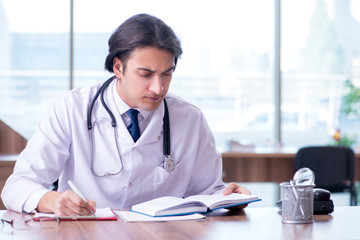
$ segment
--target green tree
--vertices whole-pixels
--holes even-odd
[[[346,116],[355,118],[359,118],[360,116],[360,88],[354,86],[350,80],[347,80],[344,85],[345,86],[344,90],[345,88],[344,94],[342,98],[342,105],[341,109],[343,114]]]

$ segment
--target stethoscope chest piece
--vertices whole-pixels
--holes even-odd
[[[172,156],[166,155],[165,154],[163,163],[163,167],[168,173],[172,172],[175,168],[175,161],[170,157]]]

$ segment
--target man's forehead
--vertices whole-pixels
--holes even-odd
[[[173,54],[169,51],[168,50],[154,47],[149,47],[145,48],[136,48],[129,56],[129,57],[127,61],[127,65],[131,64],[133,68],[134,67],[140,69],[156,70],[160,67],[163,71],[170,70],[175,67],[175,58]]]
[[[142,47],[138,47],[131,51],[131,52],[129,55],[129,59],[139,56],[143,56],[150,53],[157,52],[162,52],[167,54],[165,55],[169,55],[172,57],[170,58],[175,58],[175,55],[168,50],[169,49],[155,47],[153,46],[144,46]]]

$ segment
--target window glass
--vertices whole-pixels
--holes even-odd
[[[182,41],[184,53],[178,64],[170,90],[199,107],[203,111],[214,134],[219,150],[226,150],[229,139],[252,144],[258,147],[274,146],[274,82],[273,78],[274,52],[274,2],[266,0],[227,0],[226,4],[210,0],[182,1],[174,5],[165,0],[136,0],[127,2],[111,0],[76,0],[74,7],[74,87],[88,85],[105,81],[111,75],[104,71],[104,61],[107,54],[107,42],[113,30],[129,17],[138,13],[147,13],[157,16],[173,27]],[[281,19],[282,123],[282,142],[285,147],[297,147],[305,145],[334,143],[333,135],[338,129],[343,137],[360,142],[359,99],[351,99],[360,89],[360,0],[317,0],[313,1],[291,0],[281,0]],[[0,0],[0,91],[2,98],[0,102],[0,119],[27,138],[31,136],[42,113],[48,108],[54,97],[70,87],[69,64],[70,49],[69,45],[70,1],[24,0]],[[344,109],[350,109],[347,115]]]
[[[48,107],[54,96],[59,95],[60,91],[68,88],[69,78],[69,50],[69,4],[67,1],[27,0],[0,0],[0,93],[1,97],[0,106],[0,119],[17,131],[26,138],[29,138],[35,130],[37,124],[42,114]]]
[[[220,150],[226,150],[228,140],[236,140],[244,143],[249,142],[261,147],[272,142],[274,125],[273,108],[273,36],[274,28],[273,2],[266,0],[229,0],[225,3],[211,0],[181,1],[171,5],[167,0],[141,1],[95,1],[77,0],[75,4],[75,87],[105,81],[110,75],[103,70],[104,61],[107,54],[107,41],[112,32],[125,20],[134,14],[143,13],[149,13],[160,18],[173,28],[182,40],[184,54],[179,61],[171,86],[170,91],[179,95],[197,106],[203,111],[216,138],[217,145]]]
[[[351,138],[358,138],[360,131],[360,125],[359,116],[343,115],[344,99],[347,93],[346,79],[353,83],[359,78],[360,66],[360,0],[331,1],[327,0],[305,1],[299,0],[297,1],[282,1],[282,27],[281,64],[283,88],[282,93],[282,137],[284,145],[293,146],[334,144],[333,135],[339,128],[343,137],[347,135]]]

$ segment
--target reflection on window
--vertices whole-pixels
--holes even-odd
[[[0,94],[2,99],[0,102],[0,119],[13,128],[28,139],[34,132],[41,115],[49,105],[54,96],[58,95],[61,91],[68,88],[69,64],[68,42],[69,30],[69,5],[65,2],[55,2],[43,0],[30,1],[24,0],[0,0],[0,30],[1,34],[0,43]]]
[[[300,1],[282,1],[282,10],[283,14],[282,23],[282,43],[283,105],[297,105],[298,123],[290,128],[286,128],[287,121],[283,122],[283,140],[286,145],[299,146],[313,144],[332,144],[332,136],[337,129],[341,129],[341,132],[360,137],[360,121],[352,121],[342,115],[342,99],[344,92],[344,82],[349,79],[355,79],[360,70],[360,66],[353,64],[360,60],[360,14],[359,7],[360,1],[356,0],[332,1],[319,0],[306,2]]]
[[[223,2],[209,0],[181,1],[175,7],[164,0],[122,2],[113,0],[94,1],[76,0],[74,7],[74,88],[105,81],[110,75],[104,71],[104,63],[107,52],[107,41],[113,30],[129,17],[138,13],[150,13],[160,18],[173,27],[182,40],[184,53],[178,64],[170,90],[196,105],[203,111],[214,134],[219,150],[226,150],[226,143],[230,140],[253,144],[259,147],[272,147],[278,145],[274,141],[274,81],[273,77],[274,55],[274,2],[266,0],[230,0]],[[345,132],[360,136],[360,123],[356,118],[342,117],[341,110],[345,79],[360,83],[360,23],[359,0],[316,0],[312,1],[292,0],[281,0],[281,42],[282,98],[281,113],[282,144],[286,147],[297,147],[308,144],[328,144],[334,131],[338,128]],[[51,100],[59,95],[62,90],[69,88],[69,1],[23,0],[0,0],[0,88],[2,99],[0,103],[0,119],[28,138],[33,132],[42,112],[47,109]]]
[[[217,1],[200,0],[196,1],[182,1],[174,8],[165,0],[127,2],[126,6],[119,1],[105,1],[100,4],[89,6],[88,1],[78,0],[75,4],[75,37],[76,41],[75,48],[76,61],[75,68],[75,86],[81,86],[101,81],[105,81],[108,76],[103,70],[104,61],[107,54],[107,40],[113,30],[125,20],[134,14],[143,12],[152,14],[160,18],[172,27],[182,40],[184,53],[177,66],[170,90],[199,107],[203,111],[214,134],[219,148],[225,149],[227,140],[248,141],[262,145],[273,139],[273,125],[264,129],[255,125],[251,128],[246,127],[243,119],[255,104],[273,104],[272,72],[273,58],[273,2],[266,0],[245,1],[230,0],[223,4]],[[94,14],[102,17],[94,18]],[[89,27],[92,23],[96,27]],[[87,40],[87,44],[81,40]]]

